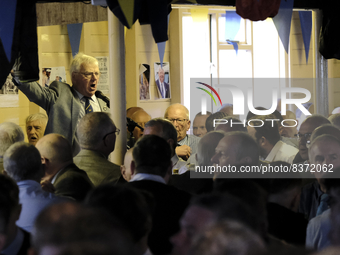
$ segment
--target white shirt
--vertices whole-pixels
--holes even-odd
[[[278,141],[272,149],[266,158],[265,161],[271,162],[276,161],[284,161],[289,163],[292,164],[294,158],[298,152],[298,149],[285,143],[281,141]]]
[[[184,159],[179,158],[177,154],[175,152],[175,155],[171,158],[172,166],[172,174],[182,174],[189,170],[189,168],[190,164],[186,161],[182,160]]]
[[[91,105],[93,109],[93,112],[101,112],[101,108],[99,104],[98,100],[94,94],[89,100]],[[80,114],[78,119],[80,120],[84,115],[85,117],[85,102],[84,95],[83,95],[76,90],[74,91],[76,91],[81,103],[84,106],[81,109]]]
[[[166,184],[165,181],[161,176],[152,174],[144,173],[137,173],[129,182],[139,181],[144,180],[148,180],[155,181],[161,183]]]

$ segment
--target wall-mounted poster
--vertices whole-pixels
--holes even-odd
[[[19,100],[18,93],[18,89],[14,84],[12,81],[12,76],[13,75],[9,74],[5,82],[2,87],[0,85],[0,107],[19,107]]]
[[[150,89],[149,85],[150,77],[150,65],[146,64],[140,64],[139,73],[139,90],[140,100],[146,100],[150,99]]]
[[[105,56],[100,56],[102,57],[96,57],[96,58],[98,61],[98,65],[100,73],[101,73],[99,81],[98,80],[97,90],[99,90],[104,94],[107,96],[109,96],[109,57]]]
[[[171,97],[171,93],[169,77],[169,62],[163,62],[163,64],[161,67],[161,63],[157,62],[155,62],[154,65],[155,74],[155,78],[157,89],[159,96],[159,98],[169,98]]]
[[[50,84],[54,81],[65,82],[66,84],[66,74],[65,67],[63,66],[59,67],[46,67],[41,69],[42,74],[41,75],[41,83],[40,83],[42,87],[49,87]]]

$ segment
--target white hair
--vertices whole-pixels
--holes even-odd
[[[0,124],[0,156],[3,156],[6,150],[13,144],[17,142],[25,140],[24,139],[24,134],[22,128],[16,124],[11,122],[5,122]]]

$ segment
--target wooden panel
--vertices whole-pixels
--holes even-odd
[[[107,9],[99,6],[94,6],[90,4],[86,4],[79,2],[74,3],[36,3],[37,13],[37,25],[40,26],[65,25],[66,24],[81,23],[99,21],[107,21]]]

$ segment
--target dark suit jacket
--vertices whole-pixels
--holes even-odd
[[[20,90],[27,96],[30,101],[35,103],[45,109],[48,116],[48,122],[46,127],[45,134],[56,133],[63,135],[74,147],[79,144],[76,140],[75,134],[80,111],[83,106],[75,90],[69,85],[65,83],[55,81],[51,83],[50,87],[46,88],[41,86],[36,82],[27,83],[23,83],[17,88]],[[97,98],[102,111],[109,112],[105,102],[101,99]]]
[[[55,195],[71,197],[78,201],[83,201],[89,191],[93,188],[93,184],[88,177],[85,171],[79,169],[76,165],[72,163],[60,171],[54,183],[55,191]]]
[[[82,149],[76,157],[74,157],[74,163],[81,169],[85,171],[93,184],[97,186],[105,182],[110,182],[117,183],[121,175],[120,166],[113,163],[106,159],[104,155],[98,152],[92,150]]]
[[[148,244],[153,254],[157,255],[162,254],[168,254],[172,251],[172,246],[169,240],[172,235],[176,234],[179,230],[179,220],[189,203],[191,196],[186,192],[177,189],[177,188],[154,181],[148,180],[142,180],[140,181],[130,182],[126,184],[136,188],[150,192],[155,197],[155,209],[153,217],[152,228],[149,238]]]
[[[170,98],[170,87],[168,83],[164,82],[162,83],[164,83],[165,91],[165,98]],[[156,82],[159,92],[161,93],[160,84],[159,80],[158,78]]]

